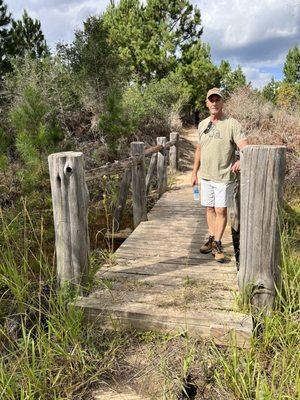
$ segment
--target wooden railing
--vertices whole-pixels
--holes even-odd
[[[178,132],[171,132],[169,141],[164,137],[157,137],[157,145],[146,149],[143,142],[131,142],[131,156],[123,160],[107,164],[84,173],[84,157],[82,153],[76,152],[67,152],[51,154],[48,158],[51,184],[54,220],[56,244],[57,272],[59,285],[66,281],[78,285],[82,284],[87,276],[89,253],[88,218],[88,195],[87,182],[100,178],[105,175],[118,174],[122,175],[118,200],[114,215],[115,225],[118,229],[126,203],[130,185],[132,189],[133,217],[134,227],[138,226],[140,222],[147,220],[147,214],[146,201],[152,179],[156,171],[159,197],[167,190],[167,166],[169,161],[170,169],[174,171],[178,170],[179,150],[179,136]],[[148,170],[146,175],[145,157],[151,157]]]

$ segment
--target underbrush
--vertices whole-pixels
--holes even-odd
[[[299,207],[296,202],[285,208],[284,217],[285,224],[282,231],[282,262],[281,266],[282,286],[279,290],[274,312],[265,321],[263,334],[258,338],[254,338],[250,349],[239,349],[234,343],[228,348],[217,347],[206,341],[184,335],[166,335],[154,333],[118,332],[104,332],[85,322],[81,311],[71,305],[77,295],[67,287],[57,290],[54,267],[46,256],[43,223],[36,229],[25,209],[13,220],[1,215],[0,274],[0,398],[6,400],[61,399],[92,399],[92,390],[98,387],[115,386],[116,381],[125,387],[127,383],[145,398],[172,400],[188,398],[214,400],[220,399],[245,400],[293,400],[299,398],[300,356],[298,351],[300,334],[299,317],[300,292],[299,257]],[[20,231],[16,241],[14,230],[17,225]]]
[[[276,106],[270,102],[266,102],[264,98],[258,95],[247,87],[244,87],[237,90],[229,99],[226,103],[226,112],[240,122],[245,132],[249,139],[250,144],[259,145],[282,145],[287,147],[286,158],[285,193],[288,191],[291,196],[296,193],[299,197],[300,162],[299,161],[300,137],[300,121],[299,116],[300,110],[292,107],[285,108]]]
[[[7,219],[1,214],[0,276],[0,398],[4,400],[28,399],[82,399],[95,381],[99,382],[104,377],[113,372],[119,350],[124,347],[123,343],[127,336],[115,334],[113,338],[104,332],[95,332],[92,326],[85,323],[81,311],[71,305],[75,295],[67,286],[57,291],[54,269],[45,255],[43,236],[45,231],[42,223],[38,230],[33,226],[32,221],[21,213],[18,217],[23,233],[23,241],[15,242],[15,221]]]

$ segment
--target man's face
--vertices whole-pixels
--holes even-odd
[[[213,94],[207,99],[206,103],[207,107],[209,110],[211,115],[216,115],[222,112],[223,104],[223,99],[219,96],[215,94]]]

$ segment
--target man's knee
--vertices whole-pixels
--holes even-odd
[[[215,214],[215,207],[213,207],[207,206],[206,209],[207,213],[211,214]]]
[[[215,212],[217,216],[221,216],[225,218],[227,217],[227,208],[225,207],[216,207],[215,210]]]

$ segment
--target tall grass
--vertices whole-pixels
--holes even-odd
[[[72,294],[66,290],[57,290],[54,269],[47,259],[43,247],[43,225],[36,227],[24,205],[24,209],[17,217],[23,233],[21,242],[16,240],[15,225],[11,221],[7,221],[2,213],[0,231],[1,240],[0,265],[0,398],[4,400],[59,399],[82,399],[95,381],[99,382],[104,375],[112,371],[119,348],[122,343],[122,337],[116,334],[112,340],[106,336],[105,332],[95,334],[92,326],[87,325],[84,321],[82,312],[70,305]]]
[[[293,220],[283,228],[281,239],[282,250],[281,271],[281,285],[277,290],[277,294],[274,311],[271,315],[265,317],[263,335],[253,340],[250,350],[240,350],[234,344],[226,351],[215,348],[215,353],[218,360],[218,366],[215,372],[216,381],[222,393],[226,393],[236,399],[247,400],[251,399],[260,400],[295,400],[300,398],[300,354],[299,349],[300,339],[300,256],[297,235],[297,227]],[[299,207],[293,211],[294,220],[300,217]],[[289,217],[289,213],[285,217]]]
[[[278,290],[274,313],[265,319],[263,335],[258,339],[254,338],[250,349],[239,349],[234,344],[225,350],[193,338],[160,336],[156,342],[150,334],[138,335],[133,332],[129,335],[117,332],[109,333],[95,329],[84,321],[83,313],[71,305],[74,294],[67,290],[57,290],[54,267],[46,255],[43,222],[38,225],[31,219],[25,204],[13,221],[9,220],[0,212],[0,400],[65,399],[92,399],[91,391],[94,385],[120,379],[121,375],[127,374],[136,385],[153,394],[153,389],[157,399],[168,399],[186,398],[186,393],[198,390],[200,397],[209,391],[202,399],[263,400],[294,400],[300,398],[300,355],[298,350],[300,339],[300,284],[299,242],[297,236],[297,221],[300,215],[299,208],[289,209],[285,216],[286,224],[282,234],[282,260],[281,267],[282,285]],[[142,357],[142,363],[134,367],[129,363]],[[126,360],[125,353],[136,355]],[[19,230],[16,235],[16,225]]]

